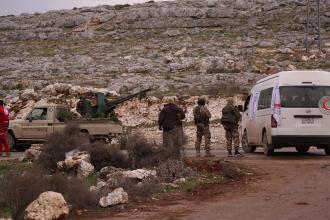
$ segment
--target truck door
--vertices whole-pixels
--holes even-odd
[[[45,139],[47,136],[49,124],[51,124],[52,120],[49,115],[48,110],[47,108],[34,108],[28,116],[23,124],[22,129],[23,139]]]

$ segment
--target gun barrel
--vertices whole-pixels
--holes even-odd
[[[107,112],[111,112],[112,110],[116,108],[117,105],[134,98],[151,90],[150,88],[148,89],[146,89],[141,91],[127,96],[121,97],[113,101],[109,101],[107,104],[108,110]]]

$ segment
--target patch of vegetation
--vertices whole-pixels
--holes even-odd
[[[72,177],[70,178],[62,174],[46,175],[42,168],[36,166],[26,170],[22,175],[13,170],[8,173],[2,178],[0,180],[0,211],[6,215],[10,212],[11,217],[14,219],[23,219],[24,211],[26,207],[42,193],[48,191],[52,191],[61,193],[72,209],[94,207],[97,203],[97,196],[90,192],[87,182],[84,180]]]
[[[24,163],[16,161],[1,161],[0,164],[0,176],[3,176],[8,174],[9,172],[14,171],[18,173],[22,173],[23,172],[32,166],[28,163]]]

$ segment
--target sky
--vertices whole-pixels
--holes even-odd
[[[105,4],[111,5],[122,4],[126,4],[141,3],[149,0],[0,0],[0,15],[7,15],[12,14],[17,15],[21,13],[45,12],[49,10],[62,9],[71,9],[75,7],[94,6]],[[159,1],[161,0],[154,0]]]

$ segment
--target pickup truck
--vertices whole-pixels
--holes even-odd
[[[62,116],[69,113],[68,107],[64,105],[48,105],[46,106],[40,106],[36,107],[24,118],[10,121],[7,137],[11,147],[17,150],[21,150],[29,148],[32,144],[36,144],[45,142],[48,136],[56,132],[61,132],[68,123],[73,122],[77,123],[82,132],[89,136],[91,140],[110,140],[123,133],[123,128],[121,124],[114,122],[107,118],[82,118],[66,121]]]

